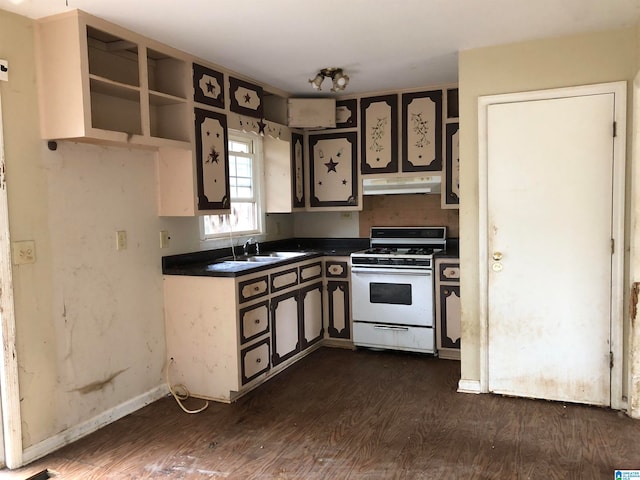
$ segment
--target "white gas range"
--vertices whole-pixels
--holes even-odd
[[[371,249],[351,253],[353,328],[353,339],[356,346],[430,353],[436,353],[435,346],[433,288],[433,254],[446,248],[446,227],[372,227],[371,232]]]

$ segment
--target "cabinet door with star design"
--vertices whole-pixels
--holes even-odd
[[[264,115],[263,95],[264,95],[262,87],[233,77],[229,77],[230,87],[230,111],[240,114],[262,119]]]
[[[402,94],[402,172],[442,171],[442,90],[435,90],[423,92],[408,93]]]
[[[228,138],[226,115],[219,113],[195,108],[196,167],[197,180],[198,210],[211,210],[226,211],[230,210],[229,181]]]
[[[308,138],[309,144],[309,161],[310,207],[314,208],[331,207],[352,207],[358,208],[359,202],[358,174],[357,169],[357,132],[345,132],[330,134],[310,134]]]
[[[398,99],[397,95],[386,95],[374,97],[362,98],[360,102],[361,114],[361,174],[398,173],[398,147],[397,124],[397,107]]]
[[[194,100],[196,102],[219,108],[225,108],[224,89],[224,78],[222,73],[195,63],[193,65],[193,78]]]

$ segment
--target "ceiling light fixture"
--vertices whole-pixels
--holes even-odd
[[[331,91],[334,92],[341,91],[345,89],[349,82],[349,77],[343,73],[342,68],[325,68],[320,70],[313,79],[309,79],[309,82],[315,90],[321,90],[321,85],[324,79],[328,77],[332,79],[332,86]]]

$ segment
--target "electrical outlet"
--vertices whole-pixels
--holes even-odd
[[[341,212],[341,218],[346,219],[350,219],[352,215],[351,212]]]
[[[160,232],[160,248],[168,248],[170,239],[169,233],[167,230],[163,230],[161,231]]]
[[[116,234],[116,250],[123,250],[127,248],[127,235],[126,231],[117,231]]]
[[[12,243],[13,248],[12,250],[13,264],[17,265],[24,264],[30,264],[35,263],[36,258],[35,247],[35,241],[16,241]]]

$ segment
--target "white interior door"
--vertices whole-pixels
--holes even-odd
[[[609,405],[611,392],[610,351],[612,272],[613,145],[614,93],[598,94],[487,105],[487,224],[488,270],[488,387],[491,392],[520,396],[603,405]]]

